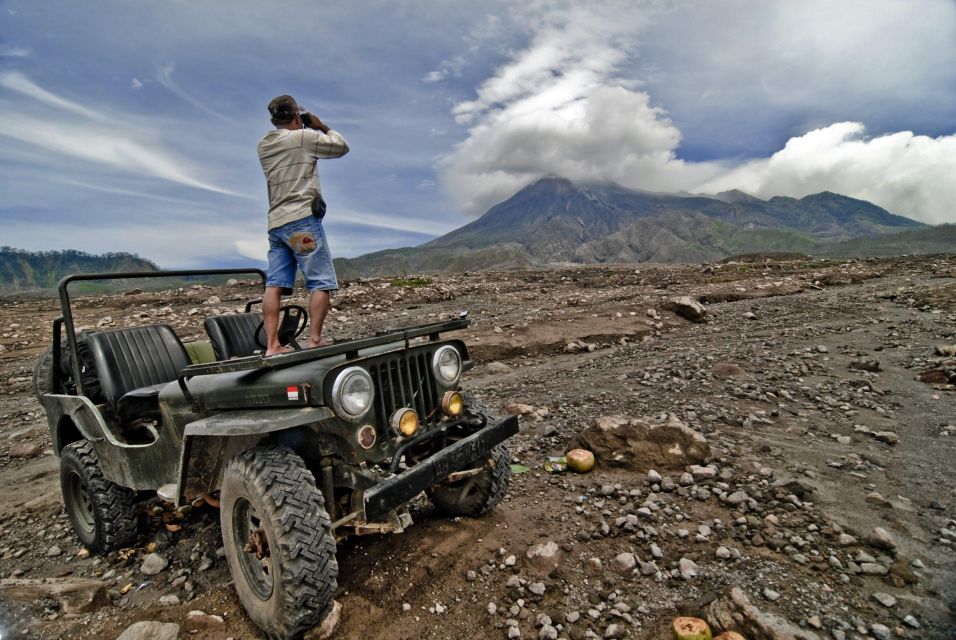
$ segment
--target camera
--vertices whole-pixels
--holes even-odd
[[[312,120],[311,116],[307,113],[301,113],[300,118],[303,126],[308,128],[312,128]]]

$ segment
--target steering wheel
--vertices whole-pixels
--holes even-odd
[[[296,338],[302,334],[308,321],[308,313],[304,307],[297,305],[283,305],[279,310],[280,315],[278,327],[278,336],[280,344],[284,345],[289,344],[296,350],[302,350],[301,346],[297,343]],[[254,335],[254,340],[259,347],[266,349],[268,345],[265,339],[264,328],[264,320],[257,325]]]

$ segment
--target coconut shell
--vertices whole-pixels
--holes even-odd
[[[705,621],[701,619],[692,617],[679,617],[673,620],[672,629],[675,640],[712,640],[712,633],[709,627]]]
[[[581,449],[575,449],[568,452],[566,455],[567,464],[570,469],[578,473],[588,473],[593,469],[595,462],[595,458],[593,453],[587,450]]]
[[[744,636],[739,633],[735,631],[726,631],[718,635],[712,640],[747,640]]]

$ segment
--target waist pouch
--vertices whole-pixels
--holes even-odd
[[[313,199],[311,203],[311,211],[313,216],[323,220],[326,214],[327,206],[321,194]]]

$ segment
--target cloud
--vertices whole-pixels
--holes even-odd
[[[219,119],[226,120],[225,116],[189,94],[184,90],[173,80],[174,64],[168,64],[160,67],[157,73],[157,79],[161,85],[190,105],[203,112],[213,116]]]
[[[29,57],[32,55],[31,51],[25,48],[15,46],[8,43],[0,44],[0,57],[25,58]]]
[[[809,132],[802,136],[791,138],[782,149],[768,158],[747,162],[699,186],[696,191],[712,193],[734,188],[762,197],[784,194],[799,197],[827,190],[870,201],[893,212],[931,224],[956,222],[956,135],[931,138],[906,131],[866,138],[864,125],[856,122],[842,122]]]
[[[612,180],[628,187],[657,191],[710,191],[737,188],[763,196],[784,195],[800,196],[826,189],[870,200],[897,213],[928,222],[956,221],[956,163],[952,134],[933,138],[908,132],[886,133],[866,140],[861,123],[817,122],[809,133],[792,136],[784,148],[765,158],[691,161],[681,157],[683,133],[665,108],[656,102],[645,78],[654,78],[654,66],[642,66],[640,46],[653,30],[647,26],[676,19],[657,4],[606,1],[579,6],[563,3],[534,4],[517,18],[528,32],[527,45],[512,52],[476,90],[473,98],[456,103],[451,111],[457,122],[468,126],[466,139],[437,163],[444,187],[467,215],[478,215],[537,177],[551,173],[582,181]],[[768,73],[760,59],[749,60],[744,74],[735,49],[731,62],[714,63],[734,66],[738,83],[742,75],[755,76],[768,104],[796,104],[813,93],[813,82],[826,95],[831,95],[832,79],[818,72],[826,59],[848,56],[847,47],[829,43],[821,55],[819,39],[796,28],[788,47],[773,49],[774,64],[786,64],[803,83],[792,87],[777,73]],[[819,2],[796,18],[789,9],[759,9],[755,20],[773,26],[775,34],[790,21],[799,26],[826,17]],[[883,19],[867,21],[844,39],[854,47],[869,34],[892,35]],[[715,26],[713,18],[681,39],[695,55],[706,49],[693,44]],[[726,91],[705,84],[694,97],[701,109]],[[914,65],[913,74],[921,75],[920,60],[929,65],[921,47],[912,45],[921,52],[904,58]],[[803,49],[814,49],[815,76],[800,62]],[[839,11],[839,27],[827,22],[827,32],[853,24],[846,11]],[[759,119],[762,110],[748,104],[750,119]],[[854,4],[849,14],[869,12],[865,6]],[[707,55],[720,60],[722,53],[706,47]],[[911,45],[900,42],[885,45],[897,50]],[[901,69],[889,70],[896,78]],[[852,90],[864,91],[858,82]]]
[[[7,71],[0,74],[0,86],[19,93],[52,107],[68,111],[92,120],[100,121],[104,120],[103,114],[83,106],[75,102],[54,94],[37,85],[25,75],[17,71]]]
[[[435,83],[443,81],[450,77],[460,77],[463,69],[466,63],[462,56],[456,56],[448,60],[442,61],[437,69],[431,71],[424,76],[422,81],[426,83]]]
[[[251,197],[218,186],[198,178],[200,172],[184,160],[161,148],[156,139],[158,134],[149,131],[141,121],[135,126],[125,124],[119,116],[111,114],[108,118],[104,110],[90,108],[47,91],[19,72],[10,71],[0,74],[0,85],[56,110],[65,110],[81,116],[87,120],[73,120],[64,125],[52,112],[49,117],[37,117],[36,110],[0,104],[0,135],[17,141],[28,147],[43,150],[51,159],[58,160],[64,156],[92,162],[127,173],[161,179],[189,187],[231,196],[245,198]]]
[[[144,85],[143,86],[143,82],[136,77],[131,78],[131,89],[136,90],[142,89]]]

